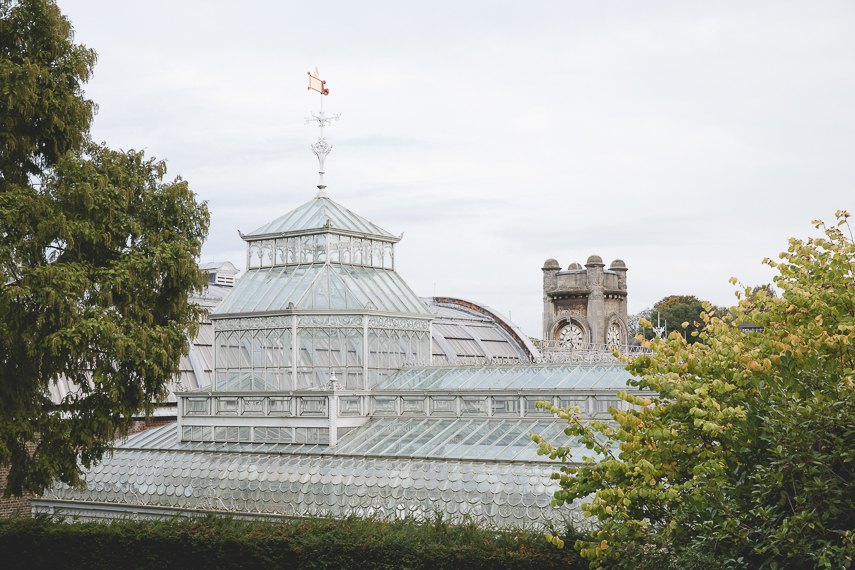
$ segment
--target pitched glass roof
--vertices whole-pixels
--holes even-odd
[[[550,417],[542,419],[490,418],[375,418],[349,432],[334,446],[314,444],[192,442],[178,442],[177,423],[150,430],[132,438],[121,445],[120,449],[256,453],[307,455],[377,457],[441,460],[537,462],[552,463],[546,456],[537,456],[538,446],[530,440],[530,435],[535,432],[554,445],[569,447],[574,451],[567,457],[570,462],[582,462],[582,456],[593,454],[586,446],[563,434],[566,421]]]
[[[327,226],[333,228],[387,237],[395,237],[395,236],[328,198],[315,198],[309,202],[261,227],[246,235],[253,236],[316,229],[321,229]]]
[[[576,364],[515,366],[455,367],[402,369],[373,387],[376,390],[536,390],[551,389],[614,390],[626,387],[627,383],[633,376],[625,370],[622,363],[606,364]]]
[[[336,264],[306,265],[250,269],[213,313],[217,315],[285,310],[291,302],[298,309],[335,310],[363,309],[369,301],[376,310],[394,313],[432,315],[398,274],[391,270]]]

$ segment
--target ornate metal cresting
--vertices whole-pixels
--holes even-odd
[[[332,121],[339,120],[340,114],[327,116],[323,110],[323,100],[324,96],[329,94],[329,89],[325,87],[325,81],[320,80],[318,71],[316,67],[314,74],[309,72],[310,83],[308,89],[318,91],[321,96],[321,100],[320,111],[306,118],[306,124],[317,123],[319,127],[319,139],[310,147],[319,160],[319,180],[317,197],[322,198],[328,197],[325,191],[326,186],[324,180],[324,166],[325,160],[332,149],[332,145],[328,144],[323,135],[323,127],[331,125]]]

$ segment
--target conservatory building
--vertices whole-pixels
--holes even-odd
[[[213,362],[209,384],[177,392],[178,421],[125,439],[100,463],[87,470],[83,489],[56,484],[44,497],[33,501],[34,512],[58,512],[89,518],[161,516],[184,512],[230,512],[254,516],[361,515],[425,517],[438,510],[453,520],[464,516],[505,527],[561,520],[575,513],[572,507],[549,506],[557,486],[550,476],[559,467],[539,454],[530,437],[533,432],[558,445],[571,446],[573,462],[589,451],[562,433],[566,424],[534,404],[539,401],[580,408],[582,419],[609,418],[608,407],[627,407],[615,392],[627,389],[628,373],[609,347],[550,343],[542,352],[505,316],[473,301],[449,297],[419,298],[396,271],[395,246],[400,239],[321,194],[311,201],[243,237],[247,247],[247,271],[212,312]]]

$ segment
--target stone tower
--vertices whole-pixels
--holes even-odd
[[[588,344],[597,344],[615,346],[628,344],[626,265],[621,259],[615,259],[607,270],[600,256],[591,255],[583,268],[579,263],[573,263],[564,271],[555,259],[548,259],[543,266],[543,339],[557,342],[560,346],[579,347]]]

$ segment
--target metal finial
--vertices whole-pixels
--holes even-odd
[[[321,98],[321,106],[320,111],[316,114],[312,112],[311,116],[306,118],[306,124],[317,122],[319,127],[319,137],[316,143],[311,146],[312,151],[318,157],[320,169],[319,171],[318,198],[327,198],[328,196],[325,190],[326,186],[324,180],[324,163],[327,156],[332,151],[332,146],[327,143],[323,135],[323,130],[324,126],[329,126],[334,121],[339,119],[340,115],[333,115],[327,116],[323,110],[323,96],[329,94],[329,89],[326,88],[325,81],[320,81],[318,72],[316,67],[314,75],[309,71],[310,84],[308,89],[320,92]]]

